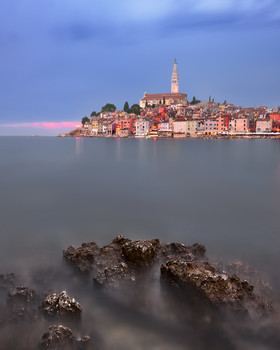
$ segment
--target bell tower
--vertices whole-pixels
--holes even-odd
[[[171,93],[178,93],[179,91],[179,78],[177,68],[177,63],[175,58],[175,60],[172,74],[171,83]]]

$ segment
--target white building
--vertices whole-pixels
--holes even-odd
[[[136,136],[146,136],[149,130],[149,121],[148,121],[143,118],[138,118],[136,121]]]
[[[272,119],[268,118],[264,119],[258,119],[256,122],[256,132],[258,133],[267,132],[271,132],[272,130]]]
[[[158,125],[158,130],[164,132],[172,132],[172,128],[169,122],[160,122]]]
[[[187,132],[187,124],[186,120],[174,120],[173,123],[173,130],[174,134],[185,134],[186,136]]]

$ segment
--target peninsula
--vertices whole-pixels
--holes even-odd
[[[277,108],[271,108],[264,106],[245,108],[231,104],[226,101],[222,103],[217,102],[210,96],[208,101],[201,101],[194,97],[189,103],[187,94],[179,92],[179,78],[177,64],[175,59],[171,80],[171,92],[151,94],[145,93],[139,104],[133,104],[130,108],[128,102],[125,102],[123,110],[119,111],[114,104],[108,103],[98,113],[94,111],[91,113],[90,118],[86,117],[82,118],[82,127],[67,134],[58,135],[63,137],[67,136],[72,137],[113,137],[172,138],[202,137],[207,138],[280,138],[280,106]]]

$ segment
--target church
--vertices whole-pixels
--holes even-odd
[[[171,93],[149,94],[145,92],[143,97],[140,101],[140,108],[144,108],[148,105],[155,105],[159,104],[172,105],[182,103],[187,103],[187,94],[181,93],[179,91],[179,79],[176,58],[175,60],[171,79]]]

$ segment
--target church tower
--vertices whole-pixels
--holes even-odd
[[[177,63],[175,58],[175,60],[172,74],[171,83],[171,93],[178,93],[179,91],[179,78],[177,68]]]

